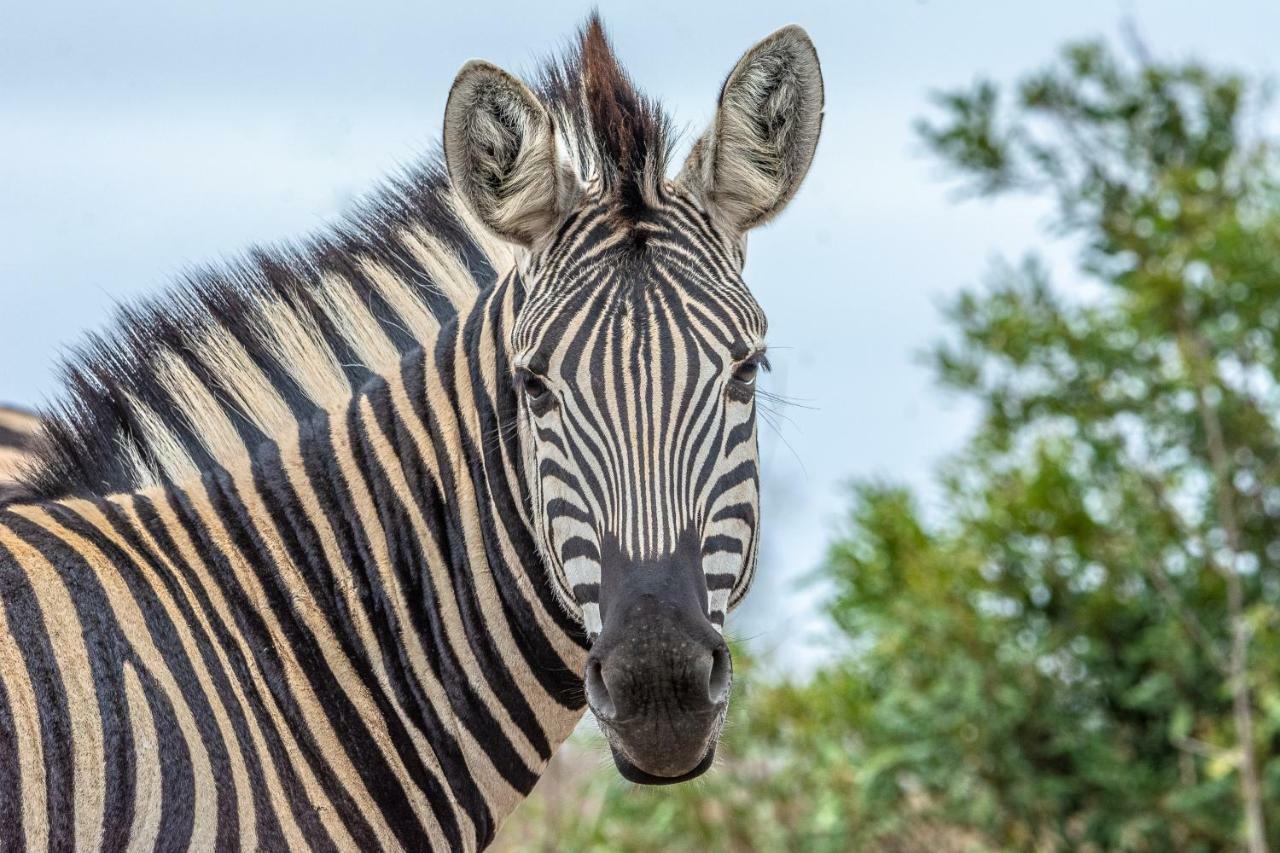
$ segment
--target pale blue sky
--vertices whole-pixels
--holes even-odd
[[[140,2],[113,4],[67,1],[0,8],[0,399],[34,405],[57,391],[54,365],[63,346],[104,323],[113,304],[162,287],[179,268],[234,253],[245,245],[304,233],[337,216],[354,197],[435,142],[449,83],[465,59],[482,57],[515,71],[529,68],[573,33],[590,6],[557,0],[508,4],[399,2]],[[788,413],[787,446],[766,436],[766,564],[747,629],[761,644],[800,660],[815,591],[792,592],[792,581],[815,566],[844,503],[842,485],[852,477],[887,476],[927,488],[931,464],[961,441],[972,423],[963,405],[937,392],[917,354],[942,332],[937,307],[947,294],[978,280],[994,254],[1016,256],[1042,241],[1043,208],[1032,203],[953,204],[934,164],[923,158],[909,128],[931,88],[963,84],[981,73],[1005,80],[1044,61],[1065,38],[1116,34],[1123,17],[1133,18],[1157,54],[1198,56],[1255,73],[1275,74],[1280,3],[1160,0],[860,2],[702,2],[599,3],[620,54],[641,87],[665,100],[681,125],[699,131],[708,119],[720,81],[744,48],[791,20],[808,28],[823,60],[827,91],[825,132],[809,181],[786,214],[751,239],[747,277],[770,316],[774,388],[807,404]],[[1060,246],[1048,255],[1068,282],[1070,251]]]

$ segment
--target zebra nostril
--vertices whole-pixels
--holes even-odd
[[[601,661],[592,658],[588,664],[585,682],[585,686],[588,702],[594,713],[606,719],[612,719],[616,713],[616,709],[605,683],[602,673]]]
[[[732,668],[730,655],[727,648],[722,646],[713,650],[713,660],[708,679],[708,696],[712,704],[717,706],[725,703],[728,698]]]

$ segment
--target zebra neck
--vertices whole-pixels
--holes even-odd
[[[188,481],[105,498],[78,498],[0,509],[0,617],[0,641],[21,637],[25,647],[9,646],[0,713],[21,715],[10,731],[45,733],[21,744],[65,742],[69,747],[44,751],[41,776],[22,769],[23,794],[58,845],[84,832],[85,846],[118,848],[138,827],[180,846],[261,849],[471,848],[483,846],[524,796],[582,715],[585,642],[580,629],[558,606],[530,532],[504,344],[517,293],[499,284],[464,320],[444,327],[432,351],[411,356],[393,375],[373,381],[348,407],[305,424],[295,440],[264,445],[257,454]],[[0,782],[13,786],[15,761],[0,762]]]
[[[216,512],[251,556],[283,621],[301,623],[333,669],[342,691],[373,696],[381,717],[400,717],[408,739],[437,779],[438,796],[455,816],[464,837],[487,840],[504,817],[530,792],[557,746],[572,732],[584,710],[581,676],[585,663],[585,637],[556,601],[532,534],[515,428],[516,406],[504,350],[514,292],[501,285],[479,300],[468,315],[444,327],[432,350],[408,357],[398,373],[372,381],[345,411],[305,426],[297,446],[267,445],[248,471],[218,473],[205,481]]]

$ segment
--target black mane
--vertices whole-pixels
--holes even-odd
[[[51,498],[74,494],[103,494],[137,487],[129,453],[130,444],[147,463],[155,460],[137,417],[141,403],[161,418],[202,468],[214,464],[159,380],[156,357],[161,351],[177,355],[212,389],[219,387],[217,378],[195,352],[204,332],[219,325],[240,342],[298,416],[306,416],[316,408],[267,349],[254,309],[266,299],[281,299],[324,329],[326,342],[340,355],[348,348],[346,342],[324,317],[315,296],[324,274],[342,274],[369,304],[387,336],[404,351],[417,343],[392,320],[393,314],[353,261],[359,257],[372,258],[418,286],[420,297],[437,316],[447,316],[453,310],[432,284],[430,275],[398,246],[394,234],[409,225],[423,226],[457,252],[479,283],[495,275],[476,243],[446,200],[447,180],[436,156],[394,179],[328,232],[291,244],[251,248],[237,262],[187,272],[167,292],[118,309],[107,331],[91,333],[60,366],[65,389],[57,403],[44,413],[44,436],[37,450],[37,465],[25,485],[34,497]],[[221,397],[235,424],[252,444],[264,439],[233,402]],[[339,359],[354,388],[370,374],[353,358]]]

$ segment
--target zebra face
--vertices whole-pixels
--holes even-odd
[[[821,122],[822,87],[816,54],[802,29],[787,26],[749,50],[728,76],[715,119],[674,181],[666,179],[667,123],[654,104],[635,93],[595,22],[583,34],[580,51],[564,73],[549,73],[536,94],[515,78],[486,63],[469,63],[458,76],[446,110],[445,151],[452,183],[467,210],[495,234],[526,249],[512,285],[521,295],[511,326],[509,355],[533,534],[560,602],[581,620],[592,645],[583,679],[588,703],[601,725],[624,777],[655,785],[693,778],[710,766],[729,698],[733,664],[721,633],[726,615],[748,589],[756,562],[759,503],[755,384],[765,360],[765,317],[741,279],[746,231],[776,214],[794,194],[812,159]]]
[[[555,241],[536,257],[527,272],[527,297],[512,334],[512,377],[521,402],[521,432],[539,545],[562,603],[581,618],[591,639],[602,634],[612,592],[623,580],[618,567],[678,563],[699,569],[693,580],[703,617],[718,629],[748,586],[755,564],[759,492],[754,388],[765,359],[766,317],[739,276],[742,256],[734,236],[720,232],[693,199],[668,186],[664,209],[637,223],[620,218],[609,204],[592,205],[569,218]]]
[[[755,386],[765,359],[765,316],[738,275],[742,259],[736,235],[725,233],[679,187],[667,187],[664,206],[639,223],[619,218],[611,204],[594,205],[572,216],[553,243],[537,256],[528,271],[529,295],[513,329],[513,376],[520,402],[523,446],[539,545],[562,602],[580,616],[593,644],[585,679],[588,699],[626,775],[638,781],[678,780],[708,762],[728,701],[733,664],[720,631],[727,613],[746,591],[756,563],[759,502]],[[679,726],[655,724],[677,713]]]

